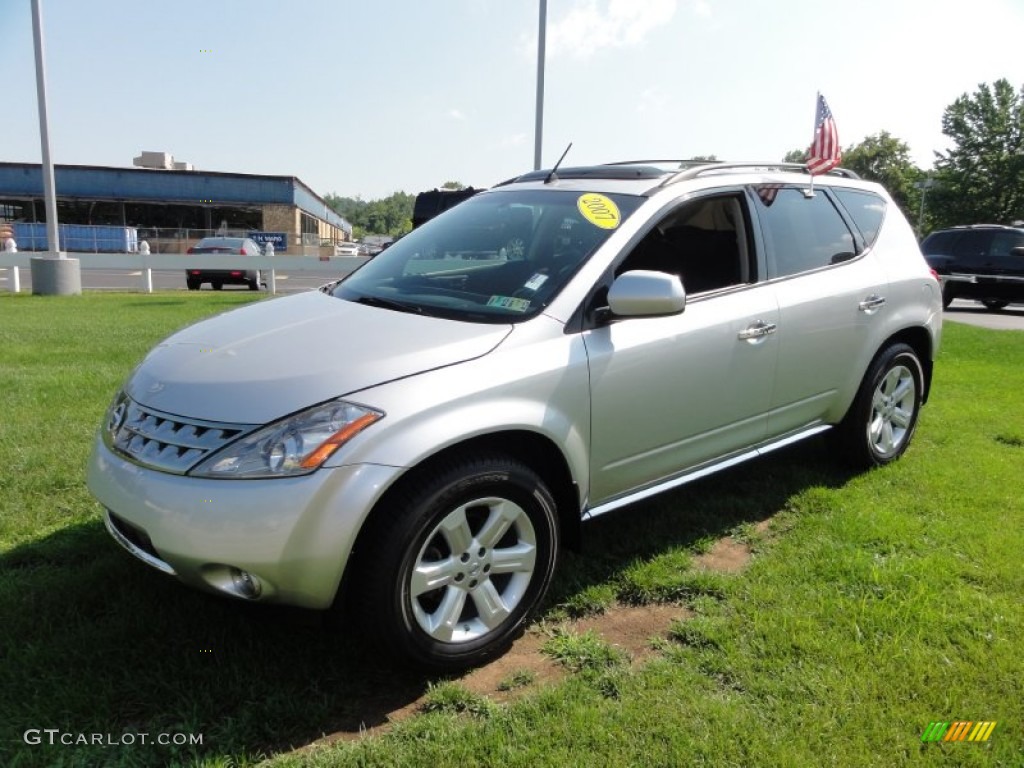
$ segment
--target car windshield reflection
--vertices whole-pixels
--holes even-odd
[[[642,197],[626,195],[598,196],[560,190],[520,190],[488,192],[466,201],[410,233],[338,285],[331,293],[338,298],[395,309],[475,322],[517,322],[536,315],[554,299],[576,271],[642,201]]]

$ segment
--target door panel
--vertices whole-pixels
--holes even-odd
[[[758,442],[764,435],[777,357],[777,334],[769,327],[778,324],[778,311],[772,286],[763,285],[691,301],[682,314],[668,317],[629,319],[583,332],[589,359],[592,407],[591,489],[589,502],[593,505]]]
[[[771,415],[768,424],[768,436],[777,436],[824,418],[835,408],[837,399],[856,387],[878,342],[876,330],[882,326],[888,285],[878,268],[873,254],[869,253],[860,259],[831,269],[798,276],[775,284],[779,304],[778,363]]]

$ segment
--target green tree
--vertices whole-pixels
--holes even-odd
[[[456,190],[456,191],[465,189],[465,185],[458,181],[446,181],[442,186],[443,189]]]
[[[942,120],[943,133],[951,139],[953,146],[948,152],[936,152],[936,187],[929,193],[928,202],[938,226],[979,223],[1007,223],[1024,218],[1024,87],[1018,93],[1007,79],[999,79],[992,86],[982,83],[973,94],[963,94],[945,110]]]
[[[920,199],[920,191],[916,186],[926,175],[910,160],[910,146],[885,131],[864,138],[860,143],[850,146],[843,151],[842,166],[857,173],[862,178],[880,183],[885,187],[907,216],[915,219]]]
[[[805,163],[807,158],[807,149],[794,149],[786,153],[781,162],[790,163]]]
[[[353,234],[358,240],[367,234],[398,236],[411,230],[411,224],[414,196],[400,191],[386,198],[368,201],[358,197],[350,198],[330,194],[323,196],[328,205],[353,225]]]

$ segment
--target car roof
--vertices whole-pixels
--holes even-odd
[[[240,243],[250,239],[251,238],[240,237],[218,236],[209,236],[201,239],[200,243],[213,242],[227,242]]]
[[[614,192],[650,196],[674,184],[714,175],[753,174],[758,181],[787,183],[806,182],[810,177],[804,164],[758,161],[714,162],[679,160],[639,160],[609,163],[600,165],[580,166],[532,171],[498,184],[495,188],[525,185],[536,187],[547,187],[557,183],[558,188]],[[826,174],[831,179],[840,178],[859,181],[859,176],[850,170],[839,168]]]
[[[973,224],[971,225],[958,225],[951,227],[934,231],[929,234],[937,234],[943,232],[955,232],[971,230],[989,230],[1012,231],[1020,232],[1024,230],[1018,226],[995,224]]]

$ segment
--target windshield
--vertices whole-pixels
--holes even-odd
[[[478,195],[455,206],[402,238],[338,285],[331,293],[338,298],[392,309],[476,322],[514,322],[533,316],[550,303],[581,265],[644,200],[639,196],[586,194],[561,190],[539,189],[498,191]]]

